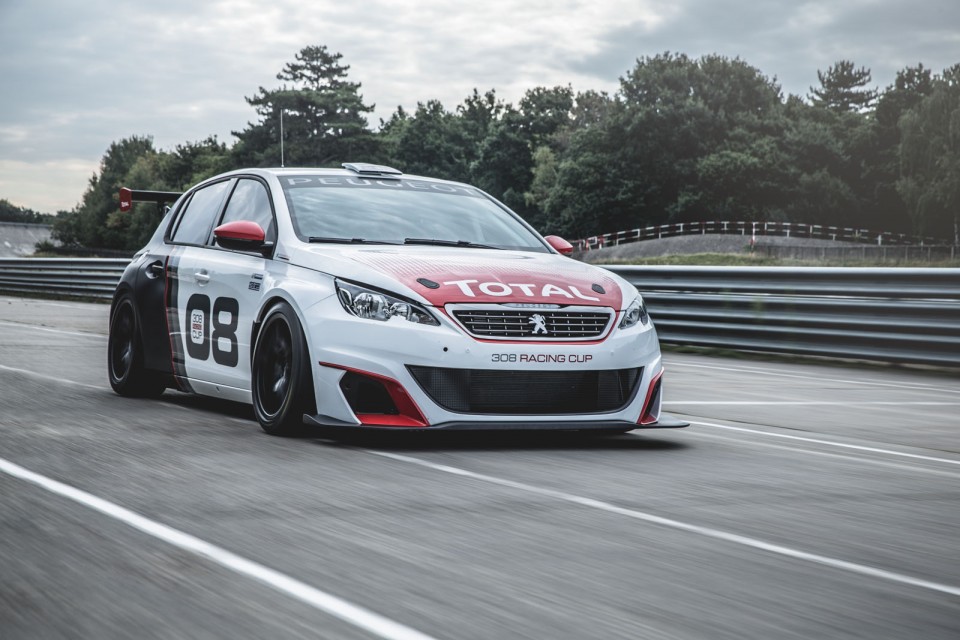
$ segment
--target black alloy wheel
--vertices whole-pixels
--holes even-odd
[[[252,365],[252,392],[254,411],[261,426],[268,434],[282,436],[294,436],[306,434],[307,429],[303,424],[303,414],[313,408],[313,388],[305,339],[295,312],[288,304],[280,302],[271,309],[264,320],[256,341]]]
[[[139,329],[132,299],[129,295],[125,295],[115,304],[111,320],[108,347],[108,374],[111,387],[120,395],[131,397],[157,397],[163,393],[165,386],[159,376],[143,368]]]

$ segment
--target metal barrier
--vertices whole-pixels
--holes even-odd
[[[129,263],[129,259],[35,258],[9,258],[0,260],[0,292],[28,293],[58,296],[110,299],[125,267]]]
[[[674,344],[960,367],[960,269],[729,267],[650,266],[613,266],[608,269],[626,278],[642,292],[663,342]],[[109,299],[128,260],[97,259],[0,259],[0,291]]]
[[[686,345],[960,367],[960,269],[841,268],[620,266],[610,268],[640,289],[663,342]]]

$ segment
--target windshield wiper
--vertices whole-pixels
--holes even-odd
[[[397,243],[359,238],[327,237],[322,237],[312,236],[308,238],[308,242],[313,243],[327,243],[350,244],[397,244]]]
[[[462,240],[425,239],[421,238],[405,238],[403,244],[408,245],[431,245],[457,247],[477,248],[494,249],[498,249],[498,247],[476,243],[470,241]]]

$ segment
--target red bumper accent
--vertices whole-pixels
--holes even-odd
[[[383,385],[400,414],[396,415],[388,414],[355,414],[361,424],[369,426],[398,427],[426,427],[430,425],[417,405],[399,382],[389,377],[374,373],[346,366],[319,361],[319,365],[346,371],[376,380]]]
[[[660,390],[660,381],[665,369],[661,369],[651,380],[644,402],[642,412],[637,424],[644,425],[649,425],[657,422],[657,418],[650,414],[652,401],[655,395]]]

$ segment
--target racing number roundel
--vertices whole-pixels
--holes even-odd
[[[238,347],[236,333],[239,321],[239,303],[235,298],[221,297],[215,300],[211,311],[211,303],[208,296],[197,293],[189,298],[186,308],[185,320],[187,325],[185,332],[188,337],[186,341],[188,356],[198,360],[207,360],[212,353],[214,361],[222,366],[235,367],[238,363]],[[224,315],[230,319],[224,321]]]

